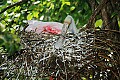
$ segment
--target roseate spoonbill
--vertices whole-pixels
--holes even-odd
[[[34,32],[39,34],[43,32],[45,33],[54,34],[60,34],[60,36],[58,40],[54,45],[56,49],[58,49],[62,48],[63,43],[65,38],[65,34],[68,32],[70,32],[74,34],[76,34],[78,32],[73,18],[71,17],[73,16],[68,15],[65,19],[63,24],[58,22],[46,22],[38,21],[34,20],[28,21],[29,26],[27,27],[25,31],[30,32],[30,31],[34,31]]]
[[[31,21],[28,21],[29,26],[24,30],[28,32],[32,31],[39,34],[43,32],[45,33],[56,34],[60,34],[62,29],[63,24],[58,22],[45,22],[33,20],[29,20]]]
[[[34,20],[32,20],[28,21],[29,26],[24,30],[28,32],[32,31],[39,34],[42,32],[52,34],[61,34],[62,30],[63,32],[62,34],[64,35],[64,29],[66,33],[67,31],[67,30],[71,32],[76,34],[77,33],[77,29],[75,25],[74,18],[73,20],[72,16],[68,15],[65,19],[64,24],[57,22],[45,22]],[[69,25],[69,29],[68,27]]]

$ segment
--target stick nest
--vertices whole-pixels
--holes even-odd
[[[119,80],[120,78],[120,39],[119,41],[120,32],[117,31],[105,30],[85,29],[81,29],[78,34],[67,33],[63,44],[63,48],[59,49],[54,49],[54,45],[57,41],[60,35],[53,35],[41,33],[42,34],[37,34],[33,32],[22,32],[20,38],[21,36],[21,44],[23,45],[23,49],[18,53],[20,53],[16,58],[11,60],[7,59],[5,60],[4,64],[1,65],[1,69],[4,73],[1,77],[2,79],[6,78],[11,79],[41,79],[39,80],[43,79],[50,80],[48,79],[59,80],[86,80],[84,79],[91,80],[93,79],[98,80]]]

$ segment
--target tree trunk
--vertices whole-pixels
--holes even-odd
[[[103,7],[103,9],[101,11],[103,23],[103,25],[102,29],[106,29],[115,30],[119,31],[119,28],[117,18],[115,14],[115,16],[113,15],[115,12],[114,8],[115,10],[115,5],[114,4],[116,3],[111,0],[109,0],[109,1],[106,5],[108,6]],[[112,4],[113,4],[113,5],[112,6]]]
[[[119,16],[120,12],[119,13],[120,9],[120,0],[101,0],[101,1],[97,3],[97,0],[89,0],[88,3],[91,8],[92,12],[93,12],[89,20],[87,26],[86,24],[86,28],[92,28],[96,27],[94,26],[97,16],[100,16],[103,22],[103,25],[101,29],[106,29],[119,31],[119,29],[118,20],[117,20],[120,15]],[[120,41],[119,35],[115,33],[114,33],[110,35],[110,37],[114,37],[115,40]]]

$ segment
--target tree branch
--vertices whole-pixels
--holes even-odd
[[[101,10],[103,7],[103,6],[107,6],[106,5],[108,1],[109,0],[102,0],[101,2],[93,12],[93,13],[90,18],[86,26],[86,28],[93,28],[94,24],[93,26],[93,22],[96,16]]]
[[[19,2],[18,2],[7,7],[2,10],[1,10],[0,14],[1,14],[7,10],[17,5],[17,6],[24,3],[28,1],[29,0],[23,0]]]

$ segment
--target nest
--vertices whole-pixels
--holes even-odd
[[[95,80],[119,80],[120,78],[120,42],[119,38],[120,32],[107,30],[84,29],[81,29],[79,33],[75,34],[69,33],[66,34],[62,49],[55,49],[54,46],[60,36],[61,35],[52,35],[41,33],[42,34],[37,34],[33,32],[22,32],[21,37],[21,44],[24,46],[19,55],[13,60],[7,60],[0,66],[5,69],[3,69],[4,73],[2,77],[0,78],[17,79],[32,79],[61,80],[83,80],[85,79],[90,80],[94,79]]]

